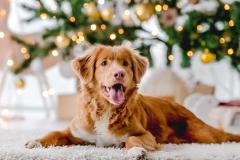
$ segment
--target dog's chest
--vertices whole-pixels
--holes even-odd
[[[93,133],[90,133],[84,130],[83,128],[78,130],[72,130],[74,136],[82,139],[89,142],[94,143],[98,146],[100,147],[107,146],[113,146],[111,145],[118,146],[119,146],[123,143],[121,142],[125,142],[127,138],[127,135],[122,136],[120,137],[116,136],[110,132],[109,127],[109,114],[107,113],[103,115],[96,121],[95,122],[95,128]]]

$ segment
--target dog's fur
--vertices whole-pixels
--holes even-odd
[[[73,119],[67,129],[63,131],[52,132],[32,143],[25,144],[29,148],[40,146],[46,147],[51,146],[58,146],[78,144],[84,145],[87,144],[95,144],[98,146],[109,146],[113,145],[122,146],[129,148],[137,146],[152,151],[159,149],[159,144],[164,143],[219,143],[229,141],[240,141],[240,136],[235,135],[214,129],[204,123],[184,107],[176,103],[164,99],[140,95],[137,90],[137,87],[148,66],[148,61],[130,48],[122,46],[115,46],[113,47],[100,45],[88,51],[81,57],[73,60],[72,65],[75,72],[81,80],[81,93],[79,111]],[[121,83],[125,87],[124,92],[124,101],[111,99],[105,89],[112,86],[117,83]],[[124,78],[116,80],[115,73],[120,71],[124,74]]]

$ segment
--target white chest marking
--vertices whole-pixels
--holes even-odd
[[[95,145],[101,147],[105,146],[109,146],[113,145],[118,146],[123,142],[125,142],[127,138],[127,135],[126,135],[119,137],[116,136],[111,133],[108,128],[109,122],[109,113],[105,113],[98,121],[95,122],[95,128],[94,133],[90,133],[86,131],[82,128],[83,129],[75,129],[72,127],[71,126],[71,131],[73,135],[74,136],[82,139],[89,142],[97,144]]]

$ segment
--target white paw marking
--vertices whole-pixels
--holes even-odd
[[[32,140],[30,141],[25,144],[25,147],[30,149],[33,148],[37,148],[42,147],[41,143],[36,140]]]

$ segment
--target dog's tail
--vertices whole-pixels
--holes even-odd
[[[240,142],[240,135],[238,135],[230,133],[220,130],[213,128],[212,127],[212,132],[213,130],[215,137],[216,135],[215,139],[216,138],[218,143],[227,142]]]

